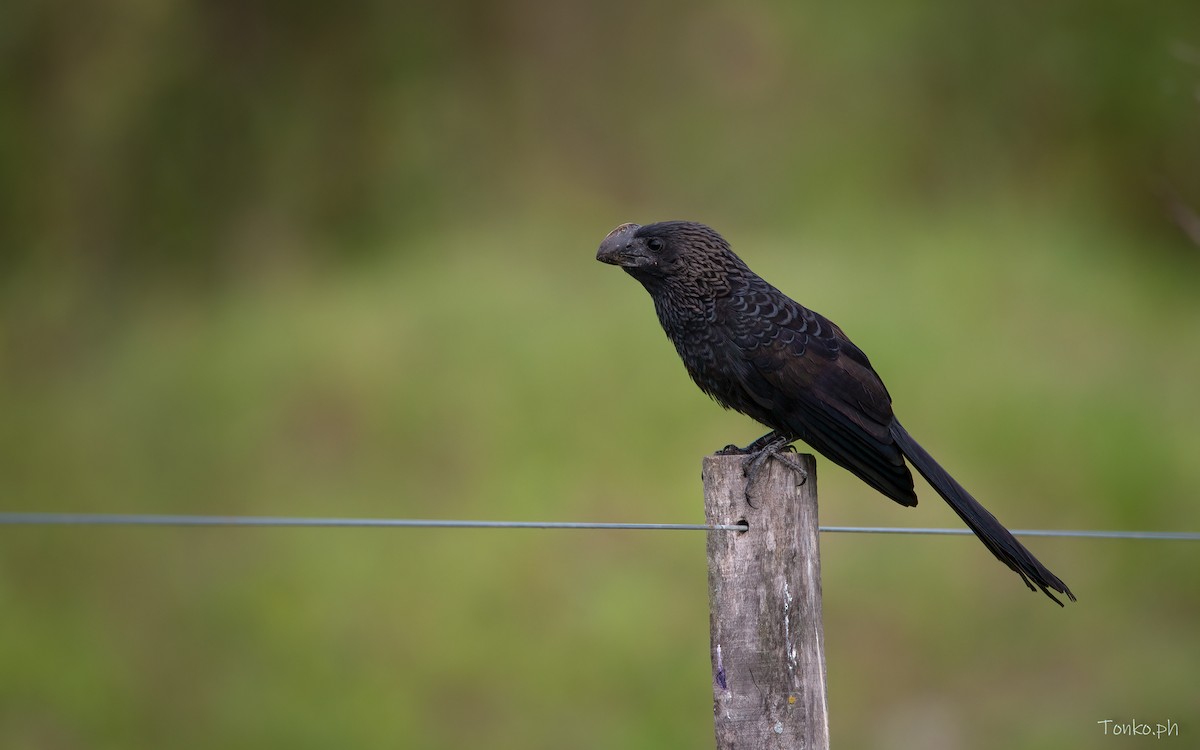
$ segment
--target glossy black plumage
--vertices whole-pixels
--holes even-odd
[[[658,318],[696,384],[723,406],[751,416],[788,441],[799,439],[903,506],[918,504],[906,458],[948,503],[996,557],[1016,571],[1031,589],[1035,586],[1057,602],[1051,591],[1075,598],[1068,588],[1030,553],[905,431],[893,414],[890,395],[863,352],[832,322],[795,302],[749,269],[718,233],[703,224],[676,221],[645,225],[627,224],[614,229],[602,243],[596,258],[621,267],[643,284],[652,297]]]

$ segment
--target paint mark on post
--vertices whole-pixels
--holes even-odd
[[[723,665],[722,648],[719,643],[716,647],[716,655],[717,667],[716,678],[718,686],[723,690],[727,690],[727,683],[726,674]]]
[[[784,581],[784,593],[785,597],[783,606],[784,628],[786,651],[788,661],[789,671],[793,672],[798,668],[796,648],[791,637],[790,628],[790,610],[793,599],[790,593],[790,588],[788,582]]]

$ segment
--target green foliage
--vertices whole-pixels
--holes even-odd
[[[688,381],[638,285],[592,258],[600,238],[619,222],[688,217],[713,223],[768,280],[840,323],[873,358],[910,430],[1011,527],[1198,529],[1200,318],[1195,254],[1169,209],[1197,205],[1195,10],[1186,3],[1101,12],[1089,5],[976,8],[935,1],[866,10],[854,6],[366,3],[347,10],[318,4],[121,3],[90,7],[10,3],[0,17],[0,507],[13,510],[659,521],[700,520],[699,456],[760,434],[747,419],[716,409]],[[648,748],[705,746],[711,730],[703,536],[679,533],[0,528],[0,747],[197,747]],[[833,737],[846,747],[1096,747],[1102,719],[1194,719],[1200,577],[1195,548],[1183,543],[1033,540],[1031,547],[1081,598],[1064,612],[1031,594],[971,540],[825,536],[823,561]],[[956,518],[921,485],[922,506],[903,510],[821,461],[822,513],[828,524],[957,525]]]

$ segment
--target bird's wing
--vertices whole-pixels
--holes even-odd
[[[795,302],[761,279],[721,301],[727,332],[740,360],[736,378],[749,397],[772,416],[773,428],[788,431],[889,497],[904,505],[916,505],[912,477],[889,430],[893,419],[890,395],[864,355],[835,324]]]

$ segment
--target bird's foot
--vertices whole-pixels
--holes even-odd
[[[747,480],[745,493],[747,504],[754,508],[750,490],[756,483],[768,460],[773,459],[778,460],[795,473],[800,484],[807,480],[807,472],[797,455],[795,449],[791,444],[795,439],[776,431],[763,436],[744,448],[731,444],[717,452],[717,455],[746,455],[748,459],[744,467],[744,474]]]
[[[807,472],[800,460],[795,449],[791,444],[792,440],[785,436],[778,436],[761,447],[752,454],[745,471],[748,479],[748,484],[753,484],[761,473],[768,460],[774,459],[780,462],[793,471],[801,483],[807,479]]]

